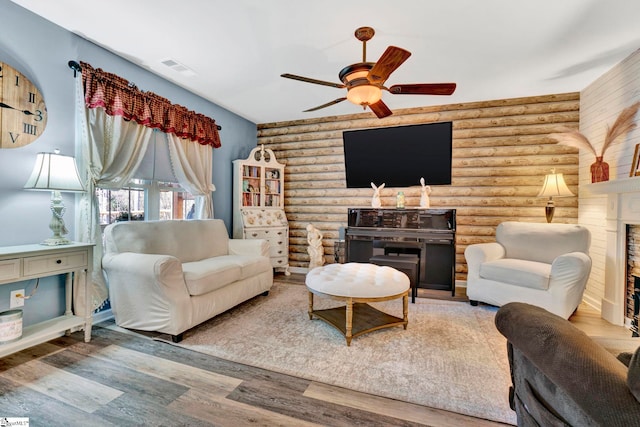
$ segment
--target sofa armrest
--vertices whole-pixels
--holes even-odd
[[[269,257],[269,241],[265,239],[229,239],[228,247],[230,255],[256,255]]]
[[[516,398],[524,402],[536,400],[553,409],[553,413],[570,425],[627,426],[640,424],[640,404],[632,395],[627,385],[627,368],[611,354],[568,321],[542,308],[528,304],[515,302],[506,304],[499,309],[495,318],[496,327],[514,349],[525,357],[511,362]]]
[[[491,242],[487,243],[481,243],[469,245],[465,250],[464,255],[467,263],[468,271],[468,275],[472,277],[479,277],[480,265],[484,262],[491,261],[504,258],[505,254],[505,250],[503,246],[496,242]]]
[[[117,321],[120,326],[136,329],[155,330],[172,334],[179,334],[188,328],[191,324],[192,313],[190,298],[184,279],[181,261],[175,257],[167,255],[147,254],[127,252],[121,253],[107,253],[102,260],[102,266],[107,279],[112,307]],[[149,324],[157,326],[149,329]]]
[[[585,286],[589,276],[592,262],[590,257],[586,254],[582,252],[572,252],[556,257],[553,262],[551,268],[549,288],[561,286],[562,287]]]

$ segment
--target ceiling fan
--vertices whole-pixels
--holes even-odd
[[[366,42],[374,36],[374,29],[370,27],[360,27],[355,32],[355,37],[363,43],[363,53],[362,62],[350,65],[342,69],[339,73],[339,78],[343,83],[334,83],[291,74],[282,74],[281,77],[342,89],[347,88],[347,95],[316,107],[303,111],[307,112],[315,111],[338,103],[347,100],[364,108],[369,107],[378,118],[385,118],[393,113],[382,100],[382,89],[397,95],[451,95],[456,89],[456,83],[435,83],[397,84],[388,88],[383,85],[391,74],[395,70],[408,59],[411,53],[404,49],[390,45],[376,62],[366,62]]]

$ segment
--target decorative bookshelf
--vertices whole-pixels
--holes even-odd
[[[266,239],[270,244],[270,256],[273,268],[284,271],[289,276],[289,229],[287,220],[284,210],[284,164],[278,163],[272,150],[266,149],[262,145],[253,149],[247,159],[241,159],[233,161],[234,176],[233,183],[234,212],[233,217],[233,238]]]

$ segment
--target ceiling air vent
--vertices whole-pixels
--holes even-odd
[[[196,73],[188,67],[173,59],[166,59],[161,61],[162,64],[166,66],[179,73],[191,76],[195,75]]]

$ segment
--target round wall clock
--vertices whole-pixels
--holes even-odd
[[[36,140],[44,131],[47,121],[47,113],[44,100],[36,86],[32,83],[21,73],[8,64],[0,62],[0,148],[16,148],[28,145]]]

